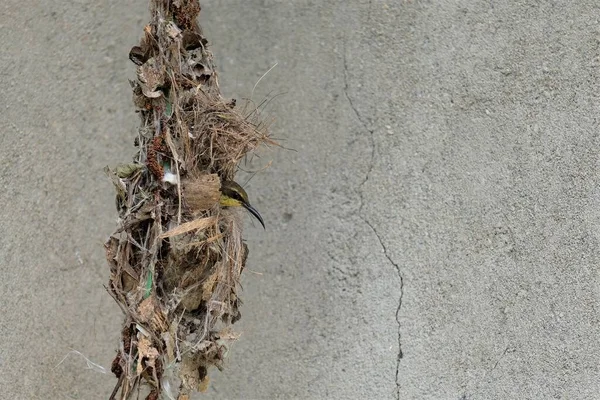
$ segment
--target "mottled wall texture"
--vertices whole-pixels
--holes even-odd
[[[597,116],[600,112],[600,6],[595,2],[362,0],[345,1],[203,0],[202,23],[218,63],[224,95],[268,103],[262,112],[275,119],[271,132],[285,148],[265,150],[243,168],[259,171],[245,187],[265,219],[267,230],[247,219],[247,239],[251,252],[243,279],[242,336],[232,350],[225,373],[214,372],[207,399],[242,399],[592,399],[600,392],[599,338],[600,140]],[[126,58],[148,19],[145,0],[5,1],[0,6],[0,161],[0,305],[0,386],[6,399],[108,399],[115,377],[89,368],[82,357],[69,351],[76,350],[100,366],[109,367],[118,340],[121,312],[103,288],[109,276],[101,244],[115,227],[114,191],[101,168],[130,158],[137,124],[127,79],[134,76],[134,65]]]

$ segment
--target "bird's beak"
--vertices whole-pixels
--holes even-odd
[[[266,229],[264,222],[259,212],[253,207],[250,204],[246,203],[241,204],[260,222],[264,229]]]

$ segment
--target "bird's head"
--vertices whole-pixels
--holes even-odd
[[[251,213],[260,223],[266,229],[262,218],[259,212],[255,208],[251,206],[246,192],[240,185],[233,181],[222,181],[221,188],[220,205],[224,207],[243,207]]]

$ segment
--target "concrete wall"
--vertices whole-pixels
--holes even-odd
[[[598,110],[600,44],[599,7],[595,2],[393,1],[342,1],[212,0],[202,2],[201,22],[213,46],[225,95],[238,98],[250,97],[254,84],[276,63],[251,96],[256,103],[274,97],[264,113],[276,119],[271,131],[285,148],[265,151],[246,168],[271,167],[252,178],[246,189],[267,222],[267,231],[248,220],[249,265],[244,278],[244,304],[238,329],[244,334],[232,350],[225,373],[215,373],[207,399],[598,399],[599,282],[597,269],[600,214]],[[72,348],[108,368],[118,339],[121,313],[102,287],[108,276],[101,242],[113,229],[116,216],[111,184],[101,172],[103,166],[129,160],[136,124],[127,80],[135,71],[126,54],[136,42],[148,17],[145,1],[4,1],[0,8],[0,161],[0,275],[0,386],[6,399],[107,399],[115,378],[86,369],[86,361],[73,354],[56,366]]]

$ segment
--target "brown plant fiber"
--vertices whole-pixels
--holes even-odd
[[[222,99],[212,56],[196,19],[200,11],[198,0],[151,0],[150,4],[151,18],[140,44],[131,49],[130,58],[137,66],[137,79],[131,82],[134,103],[141,118],[141,125],[135,141],[138,150],[132,162],[107,171],[117,190],[118,226],[105,245],[110,271],[108,290],[125,314],[119,348],[111,369],[118,379],[111,399],[147,398],[182,399],[207,387],[209,367],[221,368],[230,345],[237,337],[230,326],[240,318],[238,288],[248,251],[242,240],[242,224],[236,209],[222,208],[219,203],[221,181],[233,179],[239,163],[247,154],[263,144],[272,144],[255,112],[246,115],[235,107],[235,102]]]

